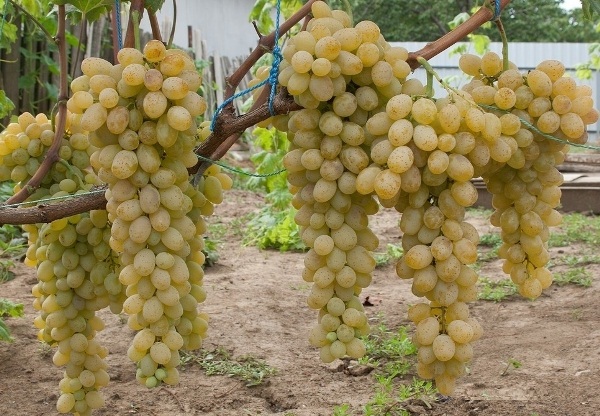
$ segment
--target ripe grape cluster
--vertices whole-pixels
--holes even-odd
[[[100,389],[108,384],[109,378],[104,359],[109,351],[95,340],[95,334],[105,326],[95,312],[108,306],[115,313],[120,313],[125,296],[124,289],[114,272],[114,259],[109,245],[110,231],[106,210],[97,210],[64,218],[45,224],[27,225],[23,227],[28,234],[29,242],[25,263],[36,268],[38,283],[33,286],[34,307],[40,313],[33,322],[39,330],[38,339],[57,347],[53,360],[54,364],[65,368],[63,379],[59,382],[60,395],[57,402],[57,410],[62,413],[74,412],[80,415],[90,415],[92,409],[103,407],[104,399]],[[20,190],[33,175],[46,155],[55,135],[52,125],[46,116],[24,113],[19,116],[16,123],[12,123],[0,135],[0,150],[3,155],[0,179],[16,181],[15,191]],[[80,116],[68,113],[66,129],[59,151],[60,162],[53,166],[40,187],[27,200],[34,201],[44,198],[58,198],[89,191],[99,180],[89,169],[89,157],[94,150],[80,124]]]
[[[93,338],[103,327],[103,322],[94,314],[108,305],[113,313],[127,312],[129,328],[137,331],[127,354],[137,365],[137,379],[148,387],[178,383],[179,349],[199,349],[206,334],[208,315],[198,313],[197,306],[207,297],[201,283],[203,279],[205,217],[213,213],[215,204],[222,202],[223,191],[232,187],[232,180],[215,165],[209,167],[193,186],[187,169],[196,164],[197,128],[195,118],[206,110],[205,100],[197,92],[202,82],[192,60],[182,51],[167,50],[161,42],[151,40],[142,52],[131,48],[122,49],[118,55],[120,63],[115,65],[98,58],[86,58],[82,64],[82,75],[71,82],[72,95],[67,102],[66,130],[58,151],[59,162],[53,165],[29,200],[55,200],[90,191],[94,185],[106,184],[107,210],[97,210],[42,224],[24,226],[30,240],[25,262],[37,268],[38,284],[33,287],[34,307],[41,312],[35,320],[40,340],[58,347],[53,360],[56,365],[66,367],[56,408],[60,413],[88,414],[105,403],[100,390],[109,380],[104,359],[109,351]],[[35,173],[46,156],[55,136],[52,123],[46,116],[23,113],[0,134],[0,181],[16,181],[15,192],[19,191]]]
[[[138,364],[137,379],[148,387],[154,387],[162,383],[177,384],[179,376],[180,349],[194,350],[200,347],[207,330],[207,315],[197,313],[197,306],[206,296],[203,286],[204,241],[202,235],[207,230],[203,216],[212,215],[214,206],[222,201],[222,191],[231,187],[233,181],[216,166],[210,166],[196,188],[190,184],[188,170],[198,162],[195,153],[197,127],[195,119],[206,110],[205,100],[196,93],[202,82],[192,60],[181,50],[167,50],[161,41],[149,41],[142,52],[132,48],[124,48],[118,52],[119,63],[115,65],[99,58],[87,58],[82,63],[82,75],[71,83],[72,94],[67,106],[73,113],[81,113],[81,124],[90,134],[90,141],[99,149],[90,156],[91,165],[108,188],[106,192],[108,219],[111,224],[109,243],[111,249],[118,254],[118,281],[126,287],[127,298],[123,305],[123,311],[129,315],[128,326],[137,332],[128,351],[129,358]]]
[[[536,298],[552,283],[552,276],[546,266],[550,258],[548,251],[549,227],[558,225],[562,222],[561,214],[556,209],[560,203],[563,176],[556,167],[563,162],[570,143],[583,144],[587,141],[586,125],[596,122],[598,118],[589,87],[577,85],[573,78],[565,76],[565,67],[560,61],[546,60],[526,74],[522,74],[516,69],[502,70],[498,63],[501,58],[493,53],[487,53],[481,58],[470,55],[462,55],[461,66],[464,72],[476,75],[465,88],[471,95],[475,102],[481,105],[492,105],[505,112],[498,114],[502,125],[500,140],[504,142],[504,157],[496,157],[497,163],[482,174],[488,189],[493,195],[493,206],[495,210],[490,219],[492,224],[501,228],[503,244],[499,250],[499,256],[504,259],[503,269],[517,286],[522,295],[529,298]],[[551,135],[555,140],[549,139],[546,135]]]
[[[363,310],[356,296],[370,283],[374,262],[371,253],[378,245],[377,238],[368,227],[368,216],[377,213],[379,206],[395,208],[401,214],[400,225],[404,254],[395,268],[399,278],[411,280],[414,295],[428,299],[409,308],[409,317],[417,326],[413,340],[418,347],[418,373],[424,378],[434,378],[440,393],[452,394],[456,378],[464,374],[473,354],[472,343],[482,336],[482,327],[469,313],[468,303],[477,299],[477,274],[471,266],[477,260],[478,231],[465,220],[465,210],[476,202],[479,194],[471,179],[482,176],[494,196],[491,223],[502,227],[504,267],[525,297],[536,298],[553,280],[547,268],[549,227],[560,224],[559,205],[562,176],[556,167],[563,161],[570,143],[584,143],[587,138],[585,126],[598,120],[589,88],[576,85],[559,61],[546,61],[525,75],[513,65],[505,70],[501,56],[489,52],[481,58],[466,54],[459,59],[462,70],[473,78],[461,91],[445,86],[447,96],[435,100],[420,81],[411,77],[406,48],[389,46],[373,22],[364,21],[353,26],[349,15],[318,0],[312,6],[313,20],[285,46],[278,80],[304,109],[291,114],[286,127],[292,144],[284,160],[303,241],[308,247],[303,278],[313,284],[307,303],[319,311],[318,324],[310,333],[310,344],[321,348],[321,358],[325,363],[344,356],[359,357],[365,353],[359,337],[369,331]]]

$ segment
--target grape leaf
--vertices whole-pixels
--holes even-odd
[[[16,41],[17,27],[13,24],[7,21],[5,21],[0,34],[0,49],[7,49],[7,52],[10,52],[12,44]]]
[[[83,14],[85,15],[87,20],[92,21],[96,20],[103,14],[112,8],[114,1],[112,0],[54,0],[54,3],[58,5],[70,5],[74,7]]]
[[[15,106],[13,102],[7,97],[5,92],[4,90],[0,90],[0,118],[3,118],[11,113],[15,108]]]
[[[154,13],[155,13],[161,9],[165,1],[166,0],[146,0],[145,3],[145,7],[150,11]]]

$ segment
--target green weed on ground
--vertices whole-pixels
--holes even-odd
[[[592,284],[592,276],[589,270],[588,270],[583,267],[579,267],[560,272],[554,272],[554,283],[559,286],[563,286],[569,284],[573,284],[579,286],[586,287],[590,287]]]
[[[417,348],[412,342],[407,327],[402,326],[396,329],[389,328],[381,316],[378,316],[378,324],[373,327],[370,334],[362,338],[366,347],[366,355],[359,360],[359,364],[374,366],[373,376],[376,382],[374,396],[360,409],[353,409],[348,403],[340,404],[333,409],[333,416],[348,416],[353,415],[376,416],[409,416],[410,414],[405,407],[408,400],[419,399],[427,405],[435,400],[436,390],[431,381],[426,381],[413,378],[409,380],[404,379],[414,365]]]
[[[267,378],[275,374],[276,369],[270,366],[266,362],[249,355],[234,357],[225,349],[220,347],[211,351],[203,350],[195,352],[182,352],[182,356],[181,360],[183,365],[198,365],[208,376],[217,375],[224,375],[242,380],[248,387],[259,385]]]
[[[506,278],[496,281],[494,281],[486,277],[479,277],[479,292],[478,299],[483,300],[498,302],[503,300],[518,293],[517,287],[511,280]]]
[[[377,267],[382,267],[394,263],[400,259],[404,253],[404,251],[401,244],[387,244],[385,252],[375,252],[374,255]]]
[[[3,319],[5,317],[22,317],[24,313],[23,304],[19,303],[15,303],[9,300],[4,298],[0,298],[0,341],[5,341],[10,342],[13,340],[10,334],[10,331]]]
[[[548,242],[550,247],[564,247],[576,243],[584,244],[594,246],[600,244],[600,216],[591,216],[578,213],[572,213],[563,215],[563,224],[555,229],[551,230],[550,237]]]

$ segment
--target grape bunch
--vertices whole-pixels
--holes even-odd
[[[82,63],[83,75],[70,83],[73,94],[67,105],[72,112],[81,114],[81,124],[90,134],[90,141],[99,149],[90,156],[90,162],[101,181],[109,185],[106,192],[108,219],[111,223],[110,248],[118,254],[118,281],[126,287],[127,298],[123,305],[131,329],[138,331],[128,351],[129,358],[138,364],[136,378],[147,387],[154,387],[162,383],[177,384],[179,376],[180,349],[194,350],[200,347],[206,334],[208,316],[198,313],[197,305],[205,300],[206,294],[202,285],[204,256],[202,252],[206,227],[203,217],[213,213],[214,205],[222,202],[222,190],[231,188],[232,180],[215,165],[207,169],[196,188],[190,183],[188,169],[197,164],[195,152],[197,128],[195,119],[206,110],[206,101],[196,93],[202,82],[192,60],[181,50],[167,50],[160,41],[149,41],[142,52],[132,48],[124,48],[118,52],[119,63],[115,65],[98,58],[87,58]]]
[[[599,112],[593,108],[592,90],[588,87],[577,85],[574,79],[565,75],[565,67],[560,61],[546,60],[526,74],[522,74],[515,68],[504,71],[499,63],[502,58],[490,51],[481,58],[464,54],[460,61],[462,71],[475,76],[465,88],[478,104],[494,106],[503,112],[499,119],[505,122],[502,128],[502,137],[511,147],[510,158],[508,150],[503,164],[498,163],[481,175],[493,197],[492,203],[495,210],[490,219],[492,224],[501,228],[503,244],[499,250],[499,256],[504,259],[503,268],[525,297],[536,298],[552,283],[552,275],[546,266],[550,258],[547,244],[550,234],[549,227],[559,225],[563,220],[557,208],[560,202],[563,177],[556,167],[563,162],[570,143],[583,144],[587,141],[586,125],[598,121]]]
[[[460,58],[460,67],[473,78],[460,91],[444,85],[448,95],[434,100],[430,87],[411,77],[407,50],[389,46],[373,22],[364,21],[353,26],[348,14],[319,1],[312,5],[313,20],[285,46],[278,80],[304,109],[290,114],[287,130],[293,144],[284,160],[303,239],[308,248],[303,279],[314,284],[307,304],[319,312],[319,324],[310,332],[310,344],[321,348],[321,359],[326,362],[344,355],[359,357],[346,327],[350,326],[357,337],[367,332],[369,326],[356,326],[345,320],[344,311],[354,309],[364,315],[357,299],[343,296],[343,286],[353,284],[354,297],[370,282],[372,252],[379,243],[368,227],[368,216],[377,213],[379,206],[396,209],[401,215],[400,224],[404,254],[395,267],[398,277],[411,280],[414,295],[428,299],[409,308],[409,318],[418,326],[413,340],[418,347],[418,373],[425,378],[434,378],[440,393],[451,394],[473,355],[472,343],[482,336],[482,327],[469,312],[468,303],[477,300],[477,274],[471,266],[477,261],[478,231],[465,220],[465,210],[476,202],[479,194],[471,179],[482,176],[493,196],[495,210],[490,223],[502,227],[504,267],[525,297],[535,298],[553,282],[547,266],[549,227],[561,224],[559,211],[561,175],[556,166],[563,162],[569,143],[586,143],[585,125],[598,120],[589,89],[564,76],[564,66],[556,61],[545,61],[528,74],[521,74],[513,63],[505,70],[501,56],[489,52],[482,57],[466,54]],[[360,211],[361,226],[349,215],[355,210]],[[360,261],[356,261],[353,251],[360,247]]]
[[[49,148],[52,144],[55,134],[52,123],[45,114],[39,114],[35,116],[26,112],[18,116],[17,121],[9,124],[6,129],[0,132],[0,181],[11,181],[15,183],[14,193],[18,192],[36,172],[46,156]],[[81,116],[67,112],[66,133],[61,140],[61,145],[58,153],[59,161],[42,180],[41,187],[34,192],[30,199],[37,199],[61,191],[61,182],[65,181],[62,186],[64,192],[71,192],[77,189],[89,188],[99,182],[96,176],[89,170],[91,154],[97,149],[90,144],[87,133],[81,128],[80,120]]]
[[[24,263],[36,268],[38,283],[31,289],[35,298],[33,307],[40,312],[33,322],[39,330],[38,339],[58,348],[53,357],[54,364],[65,368],[63,378],[59,384],[60,393],[56,409],[61,413],[71,412],[81,415],[90,415],[91,411],[104,405],[104,399],[100,389],[106,386],[109,380],[105,358],[109,351],[95,340],[95,334],[104,328],[102,320],[95,315],[97,311],[108,306],[115,313],[120,313],[125,296],[124,289],[116,276],[114,259],[109,244],[110,232],[106,210],[96,210],[56,220],[46,224],[33,224],[22,226],[28,234],[29,244]],[[0,148],[3,154],[0,180],[16,180],[15,192],[22,188],[33,175],[48,152],[55,135],[51,124],[46,116],[23,113],[0,134]],[[43,199],[61,198],[89,191],[99,181],[89,168],[89,157],[94,150],[79,123],[81,117],[67,112],[66,130],[59,151],[59,163],[53,165],[37,190],[28,198],[27,203]]]
[[[108,242],[110,231],[107,221],[107,211],[97,210],[44,224],[39,227],[33,253],[28,252],[28,261],[37,263],[38,283],[31,289],[35,297],[34,308],[41,312],[34,322],[39,331],[39,340],[58,347],[52,359],[56,366],[65,366],[63,378],[59,384],[60,394],[57,403],[59,413],[72,413],[80,415],[90,415],[91,411],[104,405],[104,399],[100,389],[106,386],[109,381],[105,359],[109,351],[95,340],[95,334],[104,328],[104,322],[94,314],[109,305],[114,313],[119,313],[124,299],[124,291],[114,270],[114,261]],[[35,234],[30,231],[30,237]]]

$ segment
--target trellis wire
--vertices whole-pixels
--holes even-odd
[[[0,209],[13,208],[17,208],[21,206],[28,205],[41,205],[46,203],[51,202],[69,199],[82,196],[89,195],[97,194],[106,192],[106,189],[99,189],[95,190],[73,194],[55,197],[45,198],[37,200],[28,201],[24,201],[19,203],[9,204],[8,205],[2,204],[0,205]]]
[[[584,148],[592,150],[600,151],[600,146],[597,146],[585,144],[573,143],[567,140],[562,139],[543,132],[539,130],[536,126],[524,119],[520,117],[518,117],[522,124],[531,130],[544,137],[548,139],[562,143],[571,146]],[[479,107],[490,110],[502,112],[506,114],[510,114],[510,111],[503,110],[496,107],[482,104],[478,104]]]

